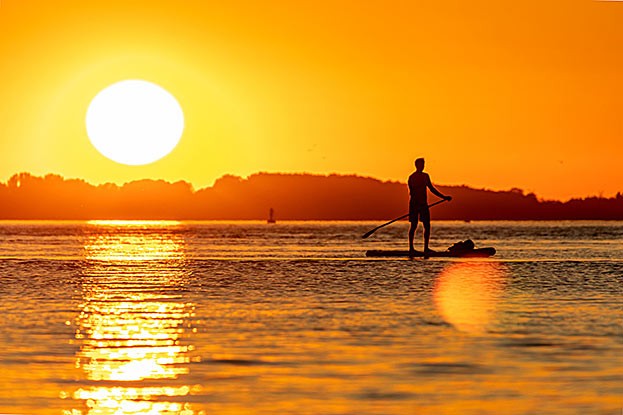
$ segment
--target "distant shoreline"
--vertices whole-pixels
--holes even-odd
[[[182,181],[171,183],[161,180],[138,180],[120,186],[110,183],[96,186],[79,179],[66,179],[58,175],[34,176],[26,172],[12,176],[7,183],[0,183],[0,220],[92,220],[96,218],[114,218],[121,220],[267,220],[272,208],[276,221],[385,221],[405,214],[408,208],[408,190],[406,184],[352,175],[325,175],[258,173],[245,178],[227,175],[217,180],[212,187],[195,190],[190,183]],[[433,220],[481,221],[486,220],[533,221],[562,220],[623,220],[623,196],[620,192],[612,198],[592,197],[562,201],[541,200],[534,194],[516,188],[505,191],[497,191],[460,186],[437,185],[441,192],[453,196],[453,201],[430,208]],[[432,195],[428,203],[438,200]]]

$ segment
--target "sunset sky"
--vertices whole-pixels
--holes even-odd
[[[23,170],[38,175],[55,173],[97,184],[147,178],[190,181],[196,188],[210,185],[223,174],[247,175],[258,172],[352,173],[390,180],[407,180],[416,157],[427,157],[427,169],[436,183],[502,189],[519,187],[548,199],[593,195],[612,196],[623,188],[623,2],[555,1],[302,1],[0,0],[0,182]],[[123,166],[104,157],[89,142],[84,124],[87,107],[97,93],[113,83],[128,79],[144,79],[165,88],[176,98],[184,111],[185,127],[179,146],[163,159],[145,166]]]

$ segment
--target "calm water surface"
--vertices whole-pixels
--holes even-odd
[[[478,246],[496,246],[498,255],[486,260],[418,259],[365,259],[365,249],[405,248],[406,224],[385,228],[365,241],[359,237],[378,223],[344,222],[267,224],[255,222],[0,222],[0,413],[94,415],[137,414],[620,414],[623,406],[623,222],[435,222],[432,245],[441,250],[461,239],[472,238]]]

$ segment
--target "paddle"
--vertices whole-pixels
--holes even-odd
[[[362,237],[362,239],[366,239],[378,230],[397,221],[405,218],[409,216],[408,212],[407,214],[404,215],[396,218],[377,227],[365,233]],[[447,199],[443,199],[443,200],[438,201],[429,205],[429,208],[444,202],[448,200]]]

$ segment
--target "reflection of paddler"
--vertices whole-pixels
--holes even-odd
[[[431,228],[430,223],[430,213],[427,198],[427,189],[442,199],[450,201],[453,197],[444,195],[435,188],[432,183],[429,175],[423,171],[425,163],[424,158],[417,158],[415,162],[416,171],[409,176],[408,185],[410,194],[409,211],[409,220],[411,224],[409,231],[409,246],[410,252],[415,252],[413,243],[414,239],[414,235],[417,228],[418,221],[422,222],[424,229],[424,253],[430,251],[429,247],[430,233]]]

